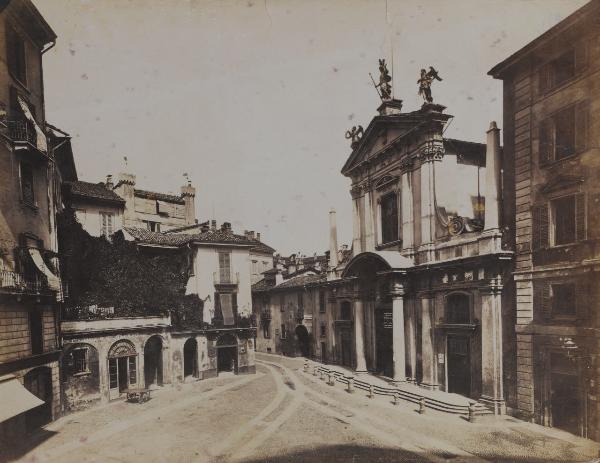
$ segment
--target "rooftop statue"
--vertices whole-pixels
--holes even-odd
[[[379,95],[382,100],[389,100],[393,97],[391,95],[392,87],[390,83],[392,79],[387,68],[387,64],[385,63],[385,59],[379,59],[379,65],[380,77],[377,85],[371,76],[373,83]]]
[[[354,125],[351,130],[346,131],[345,138],[347,139],[351,139],[351,148],[354,149],[358,146],[360,139],[361,139],[364,132],[363,128],[360,124],[357,129],[356,125],[355,127]]]
[[[431,85],[434,80],[442,81],[443,79],[439,77],[438,72],[434,68],[430,66],[428,71],[421,69],[421,75],[417,82],[419,85],[419,89],[418,93],[423,97],[426,103],[432,103],[433,101],[431,90]]]

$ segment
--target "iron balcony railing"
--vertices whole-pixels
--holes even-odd
[[[4,124],[6,128],[5,131],[9,138],[15,142],[24,142],[29,143],[34,146],[37,146],[37,134],[33,125],[33,124],[26,120],[5,120]]]
[[[9,292],[15,292],[27,294],[39,294],[48,292],[49,290],[46,277],[42,276],[42,275],[34,277],[26,276],[16,272],[4,270],[0,270],[0,291]]]
[[[263,310],[261,313],[261,320],[269,320],[269,322],[272,318],[270,310]]]
[[[234,273],[229,270],[222,270],[213,273],[214,284],[219,285],[239,285],[239,272]]]

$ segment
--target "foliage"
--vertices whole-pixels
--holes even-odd
[[[66,301],[66,317],[71,318],[97,318],[99,313],[88,309],[95,306],[115,309],[110,313],[104,312],[100,316],[140,316],[163,315],[170,311],[174,312],[174,319],[195,322],[202,321],[202,301],[196,296],[185,296],[185,290],[190,272],[191,254],[189,249],[142,249],[134,243],[126,241],[120,234],[114,236],[111,243],[103,237],[91,237],[77,221],[73,210],[65,210],[58,219],[59,245],[61,256],[62,277],[68,282],[69,296]]]

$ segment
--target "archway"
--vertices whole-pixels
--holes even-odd
[[[26,426],[28,430],[33,430],[48,423],[52,420],[52,405],[53,399],[52,376],[50,367],[38,367],[28,372],[24,377],[24,384],[27,390],[45,403],[27,412],[25,416],[26,422]]]
[[[238,362],[238,344],[236,336],[232,334],[225,334],[218,338],[216,345],[217,351],[217,372],[233,372],[237,374]]]
[[[120,394],[124,392],[131,387],[137,385],[137,353],[133,343],[127,340],[119,340],[113,344],[108,353],[109,377],[109,395],[110,399],[118,398]]]
[[[163,348],[162,339],[160,336],[154,335],[147,340],[144,347],[144,375],[146,388],[153,385],[163,386],[163,369],[162,352]]]
[[[198,348],[196,339],[190,338],[185,342],[183,350],[184,364],[184,378],[190,377],[198,378],[198,371],[197,358]]]
[[[297,341],[297,347],[303,357],[310,357],[310,341],[309,334],[306,327],[303,325],[298,325],[295,329],[295,333]]]

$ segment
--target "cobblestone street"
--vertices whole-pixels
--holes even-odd
[[[302,360],[258,354],[258,374],[243,376],[230,375],[157,391],[151,401],[139,405],[120,402],[63,417],[28,440],[29,449],[22,449],[20,460],[30,462],[54,461],[69,462],[143,461],[250,462],[443,462],[499,461],[509,462],[590,461],[597,454],[600,445],[559,431],[521,422],[511,418],[481,417],[476,426],[459,417],[429,411],[424,415],[417,414],[414,404],[402,402],[396,406],[381,396],[369,400],[363,392],[348,394],[341,385],[331,386],[302,370]]]

